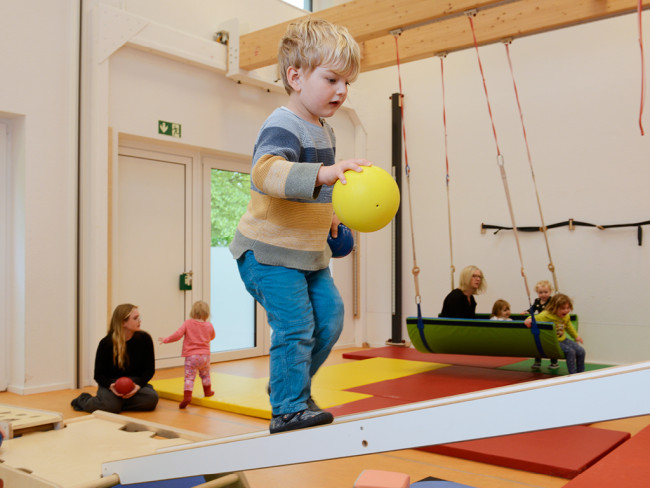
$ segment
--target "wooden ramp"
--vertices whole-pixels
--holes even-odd
[[[575,375],[541,380],[402,406],[339,418],[331,425],[272,435],[262,432],[191,444],[177,448],[160,449],[155,454],[103,463],[102,476],[118,475],[121,484],[127,484],[208,474],[215,474],[384,452],[568,426],[650,414],[650,390],[642,385],[650,384],[650,361],[631,365],[614,367]],[[549,404],[565,405],[560,416]]]

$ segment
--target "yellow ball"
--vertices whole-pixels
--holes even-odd
[[[346,184],[344,186],[339,180],[335,183],[332,195],[332,201],[335,212],[343,224],[352,229],[362,232],[374,232],[388,225],[396,214],[400,203],[400,193],[397,184],[391,175],[381,168],[374,166],[363,166],[363,171],[359,173],[353,170],[345,171]]]

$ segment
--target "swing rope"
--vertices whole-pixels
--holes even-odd
[[[645,134],[642,120],[643,116],[644,105],[645,95],[645,65],[643,47],[642,19],[642,0],[638,0],[637,10],[638,18],[638,26],[639,40],[641,60],[641,97],[640,106],[639,121],[640,131],[642,136]]]
[[[404,116],[404,100],[402,88],[402,81],[400,65],[399,48],[399,37],[401,30],[392,32],[395,38],[396,58],[396,63],[398,75],[399,89],[400,112],[402,125],[402,134],[404,149],[405,171],[407,186],[410,225],[413,261],[412,275],[413,273],[415,292],[415,301],[417,306],[418,328],[421,339],[425,347],[431,352],[433,352],[429,346],[424,335],[424,327],[421,309],[421,298],[419,286],[419,276],[420,269],[417,264],[413,218],[410,178],[410,166],[408,160],[406,130]]]
[[[521,273],[529,303],[529,306],[532,305],[531,297],[526,274],[524,269],[522,253],[514,215],[512,203],[504,163],[504,159],[500,151],[497,135],[491,108],[485,77],[479,52],[477,40],[473,20],[474,11],[467,14],[471,29],[480,72],[482,79],[487,105],[492,127],[497,153],[497,164],[499,168],[503,184],[513,229],[513,234],[515,238],[518,253],[521,266]]]
[[[449,169],[448,146],[446,112],[445,95],[444,72],[444,58],[446,57],[446,53],[437,55],[440,57],[441,82],[442,94],[442,115],[444,131],[445,162],[446,170],[446,189],[448,217],[449,250],[450,252],[450,266],[451,290],[455,289],[454,275],[455,269],[453,257],[452,228],[450,197],[450,174]]]
[[[513,67],[511,59],[509,46],[512,41],[508,40],[504,44],[506,51],[507,58],[513,83],[514,92],[519,113],[523,135],[525,143],[528,161],[535,190],[536,199],[540,217],[541,227],[544,237],[549,261],[548,268],[551,273],[556,291],[559,290],[557,277],[555,271],[555,267],[553,263],[548,237],[547,228],[545,224],[541,203],[530,151],[522,110],[518,93],[517,85],[515,79]]]

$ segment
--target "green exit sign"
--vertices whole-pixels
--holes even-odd
[[[178,138],[181,138],[181,124],[159,120],[158,123],[158,134],[160,134]]]

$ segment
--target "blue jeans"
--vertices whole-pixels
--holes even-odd
[[[559,342],[560,347],[564,353],[569,374],[573,374],[585,371],[585,359],[586,353],[583,347],[574,341],[567,337],[564,341]]]
[[[333,281],[329,268],[316,271],[307,271],[258,263],[252,251],[248,251],[237,260],[240,275],[248,291],[266,310],[272,331],[270,355],[270,400],[273,416],[297,412],[307,408],[307,401],[311,395],[311,379],[326,359],[339,337],[343,327],[344,308],[342,299]]]

